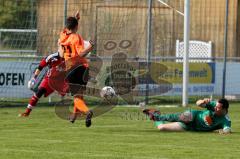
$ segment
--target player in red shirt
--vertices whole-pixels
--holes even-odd
[[[36,105],[39,99],[44,95],[44,97],[46,97],[50,95],[50,94],[54,92],[54,90],[49,84],[49,78],[52,67],[53,68],[59,65],[64,62],[64,59],[61,57],[60,56],[58,52],[51,54],[41,60],[38,67],[35,71],[33,76],[29,82],[28,81],[28,86],[31,90],[33,87],[33,86],[39,82],[41,82],[37,90],[31,98],[24,113],[23,113],[19,115],[25,117],[29,116],[32,110]],[[42,81],[37,81],[37,78],[40,73],[45,67],[47,67],[49,68],[48,72],[44,75],[44,77]],[[63,96],[65,95],[64,92],[61,92],[62,97]]]

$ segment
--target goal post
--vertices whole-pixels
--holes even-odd
[[[183,88],[182,103],[183,107],[186,107],[188,104],[188,95],[189,77],[189,47],[190,29],[190,0],[185,0],[184,15],[184,48],[183,65]]]

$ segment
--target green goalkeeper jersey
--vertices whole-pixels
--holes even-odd
[[[227,115],[223,116],[218,116],[214,114],[214,107],[215,107],[217,102],[216,101],[212,101],[208,104],[206,104],[205,108],[208,109],[203,111],[193,110],[191,112],[192,114],[194,119],[193,122],[190,123],[190,125],[186,124],[186,126],[190,129],[197,131],[210,131],[219,129],[223,129],[225,131],[229,131],[231,128],[231,122],[228,116]]]

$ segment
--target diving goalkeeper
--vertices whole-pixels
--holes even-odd
[[[40,61],[39,65],[35,71],[33,76],[29,82],[28,83],[28,87],[29,89],[33,89],[33,87],[40,83],[39,87],[30,99],[26,109],[24,113],[20,114],[19,116],[25,117],[29,116],[32,110],[36,105],[39,99],[44,95],[44,97],[46,97],[50,95],[50,94],[54,92],[54,90],[49,84],[49,77],[51,73],[50,73],[52,68],[56,67],[65,61],[64,60],[64,59],[60,57],[59,52],[57,52],[47,56]],[[45,67],[48,67],[49,69],[44,76],[42,80],[38,81],[37,82],[37,77],[38,77],[40,73]],[[64,96],[66,92],[64,91],[65,92],[61,92],[61,96]],[[63,84],[62,88],[63,87],[65,87],[67,90],[67,85]]]
[[[171,114],[167,114],[163,115],[158,111],[153,109],[145,109],[144,108],[143,113],[149,116],[151,120],[153,120],[155,124],[156,127],[161,131],[211,131],[218,130],[220,134],[227,134],[231,133],[231,122],[229,116],[228,118],[228,114],[229,102],[225,99],[220,99],[217,101],[213,101],[207,98],[203,99],[196,102],[196,105],[206,109],[207,110],[188,110],[182,113]]]

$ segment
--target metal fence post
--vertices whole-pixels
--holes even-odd
[[[228,23],[229,7],[229,0],[226,0],[226,6],[225,21],[225,25],[224,40],[224,60],[223,73],[223,77],[222,92],[222,98],[226,97],[225,96],[226,79],[226,65],[227,61],[226,61],[227,56],[228,40]]]
[[[64,0],[64,18],[63,16],[64,20],[64,25],[65,27],[67,16],[67,8],[68,0]]]
[[[151,60],[152,46],[152,0],[148,0],[148,19],[147,36],[147,51],[146,49],[147,57],[147,67],[148,71],[147,69],[146,82],[146,88],[145,103],[148,104],[149,100],[148,95],[149,97],[149,85],[150,69]]]

